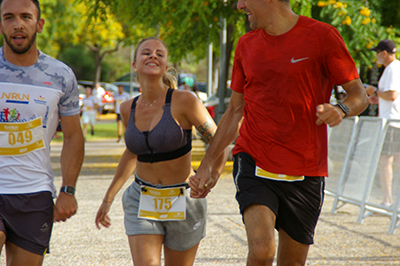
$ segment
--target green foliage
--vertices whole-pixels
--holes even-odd
[[[79,27],[78,24],[81,18],[80,14],[76,10],[75,0],[42,0],[40,1],[42,12],[42,17],[45,21],[43,31],[38,38],[38,47],[44,52],[52,56],[57,58],[63,42],[67,42],[72,43],[76,36],[77,31]]]
[[[67,64],[74,72],[78,80],[94,80],[94,71],[95,67],[94,60],[92,53],[85,45],[81,44],[82,45],[70,46],[66,47],[60,46],[62,47],[58,56],[59,60]],[[113,70],[113,66],[105,60],[102,64],[102,70],[101,74],[102,78],[102,81],[109,81],[113,78],[109,75]]]
[[[291,0],[291,6],[293,11],[297,14],[309,17],[311,17],[312,5],[313,1],[311,0]]]
[[[206,55],[207,46],[209,42],[213,42],[217,48],[219,43],[221,25],[220,20],[221,16],[227,17],[228,23],[237,23],[239,15],[234,3],[229,4],[219,0],[144,0],[133,1],[127,0],[81,0],[89,4],[96,6],[109,6],[118,19],[124,25],[124,29],[129,31],[135,26],[142,29],[141,35],[134,36],[136,42],[143,37],[156,36],[165,41],[168,46],[172,51],[169,58],[171,62],[178,62],[185,58],[188,54],[192,53],[199,59],[203,59]],[[91,9],[97,14],[103,13],[104,9]]]
[[[377,45],[378,42],[383,39],[391,39],[396,40],[396,33],[398,36],[398,29],[381,25],[381,14],[376,10],[366,7],[367,1],[355,1],[345,0],[341,1],[330,0],[326,1],[318,1],[317,5],[313,7],[313,16],[334,26],[341,34],[354,60],[360,65],[372,66],[372,60],[375,56],[369,49]]]
[[[84,45],[90,46],[96,44],[103,51],[114,48],[117,43],[122,41],[125,46],[136,45],[141,38],[152,36],[156,36],[164,40],[168,46],[170,51],[169,60],[173,63],[178,63],[185,60],[194,64],[206,58],[206,53],[209,42],[214,44],[214,57],[220,57],[219,47],[221,26],[221,17],[226,18],[228,26],[232,30],[229,34],[229,43],[233,44],[232,54],[238,39],[247,31],[245,27],[247,16],[236,9],[236,1],[210,0],[58,0],[41,0],[42,16],[46,21],[43,31],[38,38],[38,48],[54,57],[59,57],[77,69],[78,75],[85,77],[93,75],[94,69],[89,67],[87,57],[92,55],[87,50],[81,55],[72,53],[68,46],[73,50]],[[322,1],[314,0],[291,0],[291,6],[295,13],[314,18],[329,23],[338,29],[357,64],[362,65],[370,65],[375,55],[368,50],[382,39],[387,38],[394,40],[400,47],[400,21],[397,17],[400,13],[400,1],[388,0],[326,0]],[[130,67],[126,60],[114,56],[105,58],[111,68],[107,70],[112,80],[114,75],[118,76],[129,71]],[[102,64],[103,69],[108,67]]]
[[[86,137],[88,141],[96,141],[110,139],[116,139],[117,137],[117,126],[116,122],[100,122],[95,124],[94,129],[95,127],[95,135],[92,136],[90,133],[90,126],[87,127],[87,131],[88,133]],[[52,142],[62,142],[64,138],[63,137],[63,133],[61,132],[57,132],[58,138],[54,138],[53,137]],[[113,120],[114,118],[114,114],[107,114],[107,116],[112,117]]]
[[[72,68],[78,80],[93,80],[94,76],[94,60],[92,56],[88,50],[84,45],[80,45],[76,46],[73,46],[63,49],[59,55],[58,59],[62,61]]]
[[[398,19],[400,12],[400,1],[392,0],[370,0],[372,8],[376,9],[382,16],[382,25],[388,27],[392,26],[398,29],[400,29],[400,20]],[[398,31],[398,35],[400,34]]]
[[[117,78],[125,74],[130,72],[131,67],[130,60],[130,47],[125,47],[127,48],[121,48],[118,53],[113,54],[113,55],[106,58],[106,60],[103,60],[102,73],[102,80],[105,81],[111,82],[116,81]]]

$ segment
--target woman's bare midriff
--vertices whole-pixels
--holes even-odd
[[[149,182],[155,185],[157,184],[166,185],[171,185],[186,182],[190,176],[194,174],[193,169],[191,165],[191,152],[190,152],[179,158],[171,160],[152,163],[144,162],[137,162],[137,166],[136,171],[137,175],[144,181]]]

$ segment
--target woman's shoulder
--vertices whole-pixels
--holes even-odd
[[[174,111],[175,115],[181,115],[186,116],[189,114],[199,113],[200,114],[202,109],[201,108],[202,103],[201,102],[191,91],[185,91],[177,90],[172,94],[171,106]]]
[[[174,90],[173,95],[173,100],[178,101],[185,101],[183,102],[189,101],[193,101],[197,99],[197,98],[193,92],[192,91],[180,90]]]
[[[120,107],[120,111],[123,112],[130,112],[131,107],[132,105],[132,101],[133,103],[134,98],[127,100],[121,103]]]

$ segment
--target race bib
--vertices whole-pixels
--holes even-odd
[[[160,189],[146,186],[142,186],[142,191],[141,191],[138,215],[137,217],[151,220],[164,221],[174,221],[185,220],[186,212],[186,207],[185,186],[180,187],[168,188],[164,188]]]
[[[256,165],[255,174],[258,177],[274,180],[279,181],[285,181],[289,182],[300,181],[304,180],[304,176],[294,176],[282,174],[277,174],[266,171],[263,169],[257,166]]]
[[[0,156],[13,156],[22,155],[36,150],[45,148],[43,132],[42,125],[42,120],[40,117],[33,120],[27,122],[9,123],[0,123]]]

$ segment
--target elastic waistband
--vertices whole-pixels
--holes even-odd
[[[136,175],[135,176],[135,182],[139,184],[139,185],[151,187],[156,188],[169,188],[180,187],[184,186],[186,189],[190,187],[189,186],[187,182],[179,183],[180,184],[167,185],[163,185],[159,184],[155,185],[151,183],[144,181],[141,179]]]

